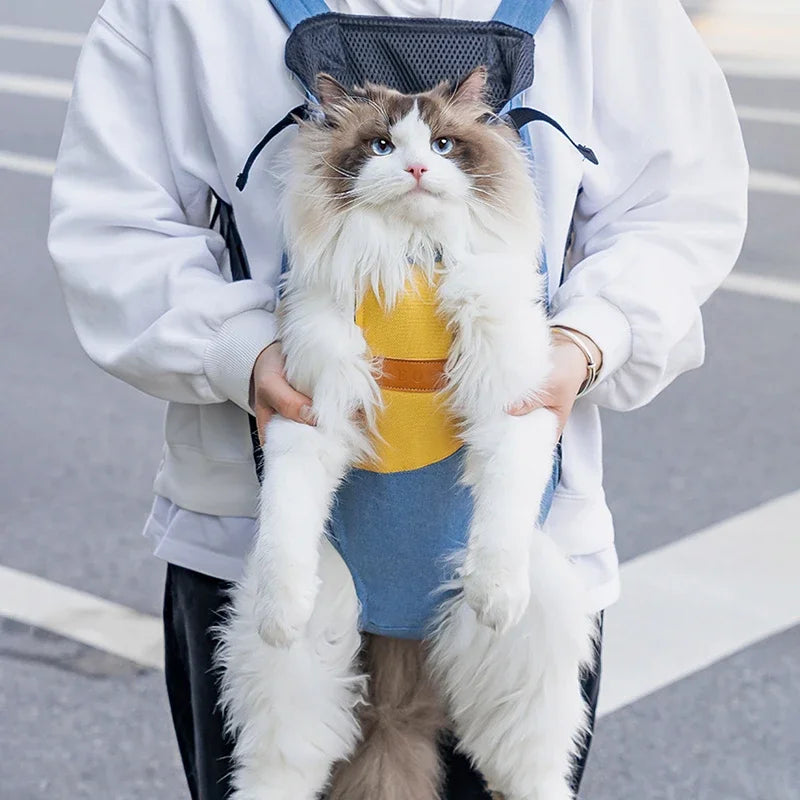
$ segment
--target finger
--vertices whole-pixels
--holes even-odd
[[[311,399],[305,395],[293,389],[283,378],[276,380],[270,388],[270,404],[273,409],[284,418],[314,426],[315,422]]]
[[[532,399],[525,399],[527,400],[520,401],[514,404],[507,409],[507,413],[513,416],[524,416],[536,409],[542,407],[542,404]]]

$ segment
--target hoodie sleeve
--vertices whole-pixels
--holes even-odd
[[[705,354],[700,307],[731,270],[740,251],[746,226],[748,169],[740,128],[724,77],[677,0],[597,0],[593,4],[592,38],[594,77],[593,125],[587,139],[597,151],[601,164],[586,171],[576,209],[572,269],[553,299],[553,323],[577,328],[593,338],[604,353],[603,377],[591,393],[591,402],[622,412],[646,404],[681,373],[701,365]]]
[[[224,241],[208,227],[209,185],[198,179],[193,184],[181,175],[180,189],[171,169],[171,155],[165,146],[152,67],[144,39],[122,32],[100,16],[90,32],[79,62],[53,185],[49,245],[76,333],[87,354],[103,369],[153,396],[182,403],[206,404],[232,400],[247,410],[250,374],[256,355],[275,337],[274,288],[254,281],[230,283],[222,276],[219,265],[224,253]]]

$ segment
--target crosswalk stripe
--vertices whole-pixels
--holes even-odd
[[[800,196],[800,179],[779,173],[751,170],[750,187],[751,191],[793,196]],[[0,169],[4,169],[34,175],[47,177],[53,175],[55,168],[55,160],[37,157],[0,150]]]
[[[72,83],[66,80],[23,74],[0,72],[0,92],[65,101],[70,99],[72,90]]]
[[[0,615],[30,625],[38,627],[148,667],[163,668],[163,638],[161,626],[156,618],[90,594],[46,580],[42,578],[0,565]]]
[[[81,47],[85,39],[83,34],[36,27],[9,25],[0,25],[0,40],[18,41],[30,43],[76,47]]]
[[[750,177],[750,191],[757,192],[792,196],[800,196],[800,178],[790,175],[771,171],[757,170],[751,170]]]
[[[800,591],[797,578],[800,549],[798,522],[800,518],[800,490],[739,515],[687,538],[626,563],[623,568],[623,598],[607,613],[604,654],[604,683],[598,712],[607,715],[762,640],[800,624]]]
[[[727,57],[719,57],[718,62],[727,76],[737,78],[776,79],[796,80],[800,78],[800,60],[779,60]]]
[[[720,63],[726,73],[736,77],[777,78],[800,78],[800,63],[793,59],[789,60],[729,57],[719,57]],[[66,46],[80,48],[85,40],[85,34],[38,27],[8,25],[0,25],[0,40],[18,41],[39,44]]]
[[[784,109],[755,107],[751,106],[737,106],[737,112],[740,120],[751,121],[794,126],[800,126],[800,111]]]
[[[54,174],[55,168],[55,160],[8,152],[0,150],[0,170],[7,170],[32,175],[46,177],[50,177]]]
[[[800,303],[800,281],[795,281],[736,271],[726,279],[721,288],[728,291],[777,300]]]
[[[623,598],[607,613],[604,652],[604,680],[599,712],[607,715],[763,639],[800,624],[800,592],[797,588],[797,565],[800,561],[800,538],[797,534],[797,521],[800,517],[800,490],[763,505],[628,562],[622,565]],[[0,565],[0,615],[36,626],[152,668],[162,668],[162,627],[158,619],[86,593]]]

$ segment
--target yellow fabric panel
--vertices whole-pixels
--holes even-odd
[[[384,408],[379,414],[377,427],[378,437],[374,443],[377,456],[376,461],[359,465],[363,469],[384,473],[415,470],[437,462],[453,454],[461,445],[456,426],[438,393],[382,389]],[[356,312],[356,321],[362,331],[373,356],[414,360],[446,359],[453,339],[438,309],[435,284],[430,284],[421,271],[417,271],[393,308],[387,311],[382,304],[382,300],[369,290]]]
[[[423,272],[416,270],[405,291],[398,299],[394,307],[388,311],[384,309],[382,298],[378,297],[369,289],[356,313],[356,322],[364,333],[365,338],[373,354],[392,358],[425,360],[447,358],[452,341],[452,337],[444,319],[438,312],[436,286],[428,282]]]
[[[359,465],[363,469],[384,473],[398,472],[418,469],[439,461],[453,454],[461,445],[454,422],[444,406],[440,394],[428,392],[411,392],[386,389],[381,391],[385,406],[379,416],[377,429],[378,439],[374,442],[377,458],[376,462]]]

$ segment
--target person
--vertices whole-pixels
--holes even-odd
[[[267,128],[303,99],[281,60],[288,31],[267,0],[199,4],[185,0],[107,0],[89,34],[80,59],[55,175],[49,244],[77,335],[89,356],[105,370],[147,393],[168,401],[163,457],[155,479],[155,500],[146,527],[156,555],[168,562],[164,612],[167,685],[174,723],[192,798],[206,800],[226,796],[230,747],[216,703],[212,632],[231,582],[238,578],[254,535],[258,485],[253,463],[247,414],[254,413],[261,427],[273,413],[308,422],[310,401],[284,381],[274,313],[282,250],[277,214],[279,185],[267,166],[283,139],[273,140],[243,194],[233,186],[244,159]],[[554,367],[544,402],[555,410],[563,424],[561,475],[545,527],[583,578],[598,614],[616,600],[620,586],[612,523],[602,487],[600,408],[624,411],[645,405],[681,373],[701,365],[704,351],[700,306],[730,271],[740,250],[746,222],[747,164],[738,122],[723,76],[677,0],[558,0],[547,15],[536,37],[536,77],[524,104],[543,109],[596,151],[600,165],[587,164],[560,136],[544,125],[530,131],[543,209],[554,343]],[[498,0],[332,0],[332,10],[354,14],[491,19]],[[231,283],[223,238],[208,224],[211,193],[233,204],[253,279]],[[484,784],[448,741],[447,798],[486,798]],[[577,400],[590,360],[600,367],[596,382]],[[591,704],[596,703],[599,663],[585,687]],[[575,769],[578,789],[585,754]],[[528,413],[531,403],[510,412]]]

